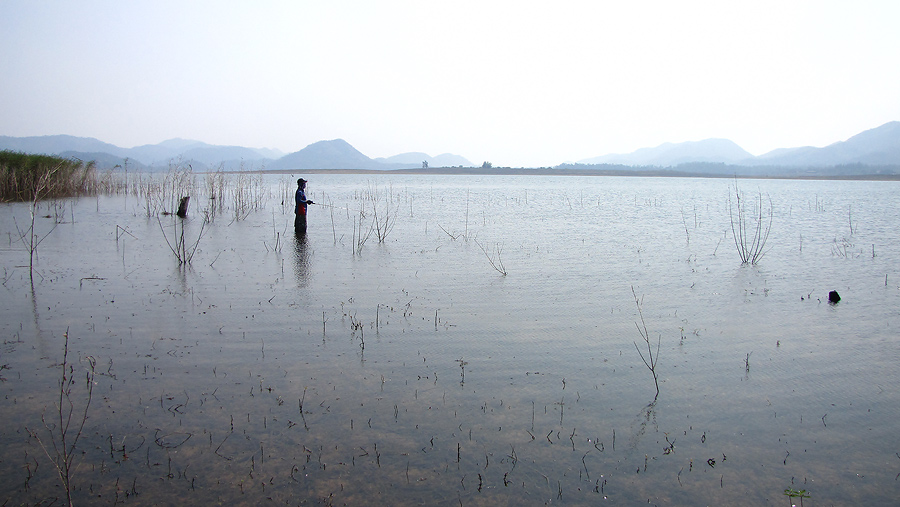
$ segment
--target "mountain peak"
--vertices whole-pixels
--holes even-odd
[[[851,137],[843,142],[852,144],[859,143],[896,143],[900,137],[900,121],[892,121],[875,128],[864,131]]]
[[[627,154],[612,154],[579,161],[583,164],[618,164],[640,166],[673,166],[688,162],[702,162],[736,164],[753,158],[752,154],[744,150],[734,142],[726,139],[711,138],[698,141],[690,141],[679,143],[664,143],[652,148],[643,148]]]
[[[286,155],[272,163],[269,167],[273,169],[299,169],[370,169],[377,168],[378,163],[361,153],[343,139],[336,139],[315,142],[299,151]]]
[[[827,167],[851,164],[860,164],[877,166],[892,165],[900,165],[900,122],[892,121],[875,128],[864,131],[851,137],[845,141],[836,142],[822,148],[804,147],[785,149],[776,149],[757,158],[756,164],[787,166],[822,166]]]

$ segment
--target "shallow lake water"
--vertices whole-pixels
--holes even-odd
[[[204,225],[203,210],[213,206],[202,190],[192,198],[189,219],[148,216],[146,201],[134,195],[101,196],[42,204],[34,227],[41,241],[29,276],[29,250],[18,237],[31,221],[28,204],[2,204],[1,366],[0,499],[9,504],[60,502],[66,495],[52,460],[58,452],[61,364],[67,342],[70,389],[61,406],[76,408],[66,438],[71,444],[88,409],[73,455],[71,489],[75,503],[357,505],[596,505],[791,505],[785,490],[805,491],[804,505],[893,505],[900,496],[900,417],[898,313],[900,306],[900,209],[898,183],[603,177],[355,175],[309,174],[309,232],[299,238],[292,229],[292,176],[268,176],[250,211],[226,194],[211,222]],[[773,214],[764,257],[755,265],[742,265],[732,234],[736,182],[751,216],[761,196],[765,215]],[[648,352],[640,333],[645,325],[651,341],[660,395],[639,351]],[[181,265],[170,247],[182,233],[193,258]],[[837,305],[827,302],[832,289],[843,298]]]

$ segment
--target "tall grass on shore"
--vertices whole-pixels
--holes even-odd
[[[27,227],[19,227],[17,220],[15,224],[19,239],[29,252],[29,275],[33,277],[36,252],[39,245],[55,228],[59,221],[58,214],[52,230],[42,235],[37,235],[35,226],[39,203],[46,199],[54,199],[93,193],[97,192],[97,180],[93,163],[84,164],[83,161],[43,155],[31,155],[10,151],[0,151],[0,199],[7,201],[23,201],[29,203],[30,220]]]
[[[0,154],[0,198],[4,201],[33,201],[66,197],[95,193],[97,189],[97,180],[94,163],[85,163],[81,160],[45,155],[39,155],[3,150]]]

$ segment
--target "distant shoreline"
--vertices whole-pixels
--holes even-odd
[[[604,176],[625,177],[664,177],[721,179],[726,178],[749,179],[825,180],[850,181],[900,181],[900,174],[862,174],[858,175],[792,174],[760,174],[756,175],[686,172],[657,169],[658,170],[614,170],[537,168],[533,169],[519,168],[494,168],[490,169],[449,167],[445,168],[381,170],[365,169],[288,169],[243,171],[248,173],[271,174],[399,174],[418,175],[456,175],[465,176],[480,175],[484,176],[499,175],[566,176],[585,176],[600,177]]]

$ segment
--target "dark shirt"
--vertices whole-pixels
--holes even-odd
[[[307,200],[304,189],[298,186],[295,196],[296,206],[295,213],[305,215],[307,211]]]

